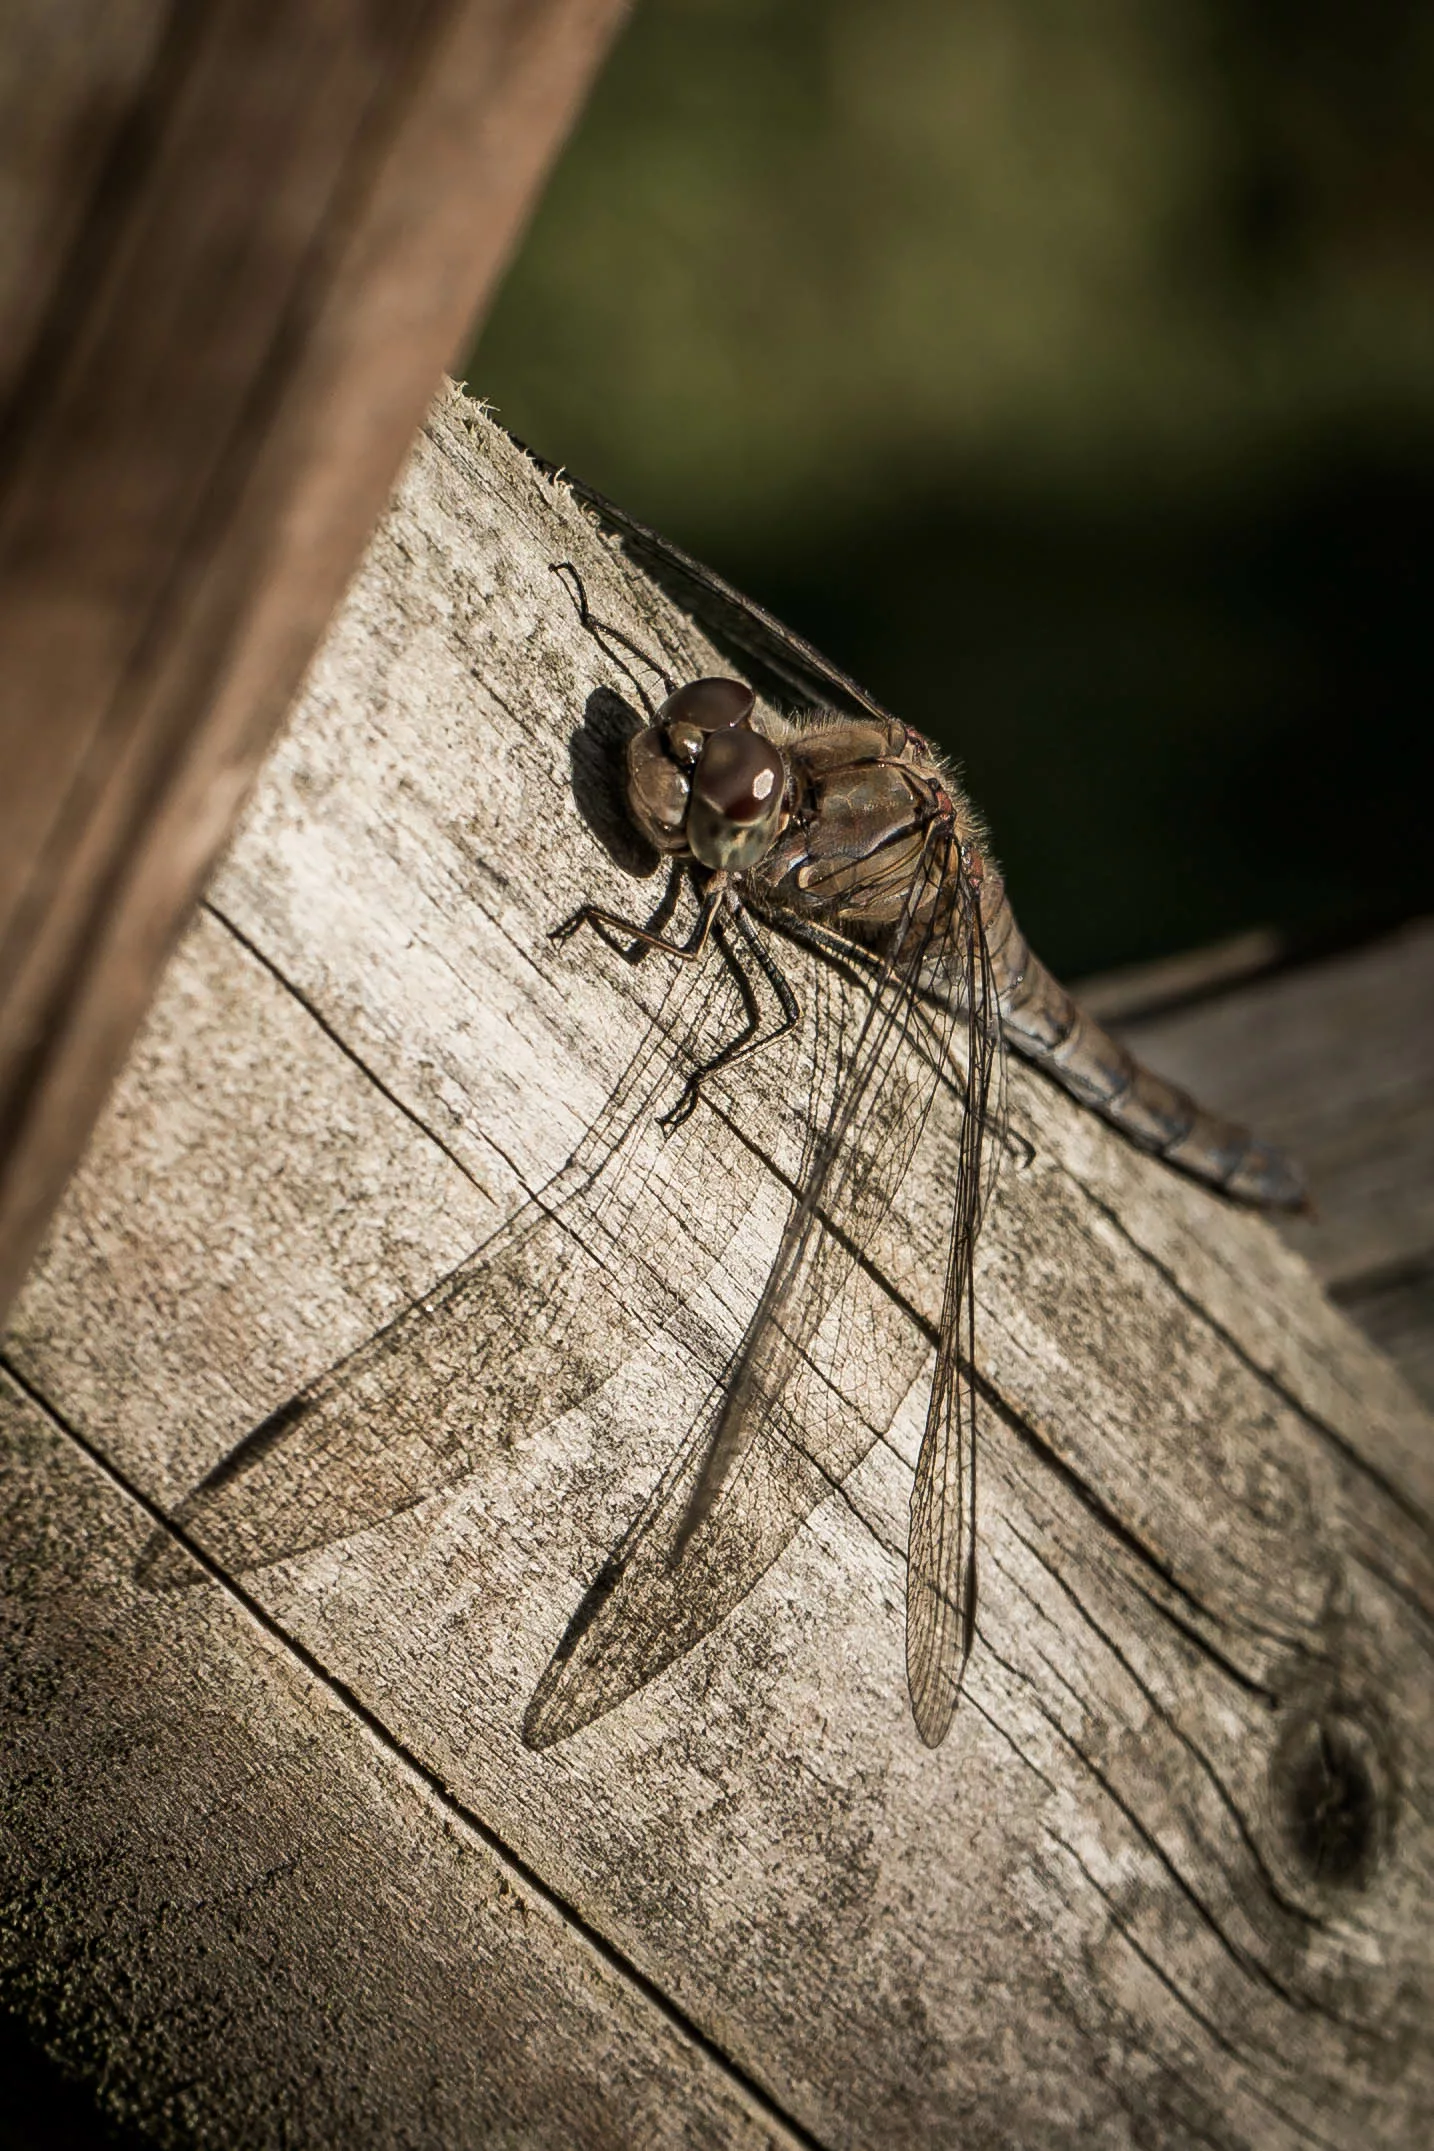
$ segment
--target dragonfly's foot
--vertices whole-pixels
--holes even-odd
[[[560,945],[565,943],[585,927],[596,933],[607,946],[631,964],[639,963],[645,955],[648,937],[635,924],[615,917],[594,906],[585,906],[548,932],[549,940]],[[626,936],[637,936],[636,940],[625,940]]]
[[[701,1096],[701,1081],[694,1078],[687,1082],[674,1105],[666,1112],[658,1117],[657,1124],[665,1135],[670,1135],[690,1119]]]

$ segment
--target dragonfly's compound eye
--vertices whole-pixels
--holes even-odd
[[[690,683],[677,690],[664,701],[657,714],[657,722],[671,728],[691,726],[704,733],[720,731],[728,727],[745,723],[754,709],[755,697],[752,689],[739,682],[723,678],[705,678]]]
[[[754,690],[735,680],[711,678],[694,681],[670,694],[657,712],[655,723],[634,737],[628,747],[628,798],[632,815],[645,836],[663,853],[689,851],[705,865],[725,864],[737,871],[764,855],[776,833],[785,781],[781,759],[767,742],[745,728],[755,706]],[[710,767],[710,780],[698,818],[699,842],[691,838],[694,773],[709,770],[709,759],[720,741],[726,744]]]
[[[785,793],[785,766],[778,750],[764,737],[745,729],[728,728],[709,735],[694,777],[687,817],[687,844],[696,860],[710,868],[741,872],[756,864],[770,849],[780,829]]]

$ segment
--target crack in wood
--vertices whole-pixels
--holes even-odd
[[[1108,1631],[1090,1611],[1074,1587],[1041,1550],[1015,1523],[1008,1523],[1010,1531],[1043,1570],[1119,1664],[1156,1717],[1183,1746],[1211,1785],[1232,1822],[1270,1900],[1285,1916],[1310,1929],[1322,1928],[1327,1922],[1290,1898],[1280,1887],[1261,1850],[1244,1813],[1203,1748],[1186,1733]],[[1223,1671],[1218,1658],[1196,1636],[1195,1640],[1213,1664]]]
[[[1427,1533],[1434,1530],[1434,1521],[1412,1495],[1388,1475],[1349,1438],[1288,1387],[1274,1370],[1260,1362],[1220,1318],[1190,1292],[1167,1263],[1137,1240],[1121,1217],[1090,1183],[1071,1171],[1069,1176],[1133,1251],[1143,1258],[1174,1294],[1193,1313],[1206,1322],[1242,1365],[1285,1405],[1378,1489],[1408,1520]]]
[[[1030,1676],[997,1651],[986,1638],[985,1646],[1008,1673],[1030,1691],[1036,1709],[1124,1819],[1137,1840],[1145,1846],[1235,1967],[1249,1980],[1265,1987],[1295,2013],[1310,2011],[1327,2017],[1330,2013],[1290,1988],[1230,1936],[1188,1877],[1097,1762],[1051,1710]],[[1278,2060],[1273,2047],[1265,2052],[1266,2060]]]
[[[109,1482],[177,1545],[350,1716],[463,1827],[471,1831],[514,1879],[539,1900],[600,1959],[645,1998],[677,2032],[716,2065],[772,2124],[805,2151],[833,2151],[790,2113],[672,1997],[555,1888],[480,1815],[456,1796],[439,1773],[393,1733],[383,1718],[180,1527],[36,1388],[2,1351],[0,1371]]]
[[[1219,2029],[1135,1935],[1111,1893],[1101,1883],[1077,1850],[1053,1825],[1045,1823],[1042,1830],[1068,1856],[1106,1907],[1112,1925],[1127,1945],[1216,2048],[1236,2063],[1248,2065],[1249,2057]],[[1245,2079],[1240,2088],[1283,2123],[1303,2142],[1316,2146],[1318,2151],[1342,2151],[1342,2147],[1278,2104],[1258,2083]]]
[[[387,1085],[355,1047],[294,980],[210,897],[205,897],[200,906],[293,999],[323,1034],[379,1094],[448,1159],[478,1192],[486,1195],[490,1192],[458,1154],[414,1108]]]

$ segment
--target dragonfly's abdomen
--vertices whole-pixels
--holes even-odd
[[[1236,1198],[1261,1206],[1296,1209],[1305,1205],[1306,1191],[1299,1170],[1289,1158],[1244,1128],[1206,1111],[1183,1091],[1145,1067],[1083,1009],[1032,952],[1015,919],[999,875],[987,865],[982,885],[982,907],[1003,1031],[1011,1047],[1046,1070],[1082,1104],[1102,1114],[1136,1144]]]

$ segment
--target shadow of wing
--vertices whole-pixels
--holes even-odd
[[[694,994],[687,979],[665,997],[647,1037],[583,1144],[552,1182],[490,1242],[364,1345],[248,1435],[182,1503],[173,1520],[188,1539],[231,1574],[248,1573],[370,1527],[457,1483],[518,1438],[556,1420],[599,1389],[661,1326],[676,1320],[695,1281],[720,1262],[750,1203],[756,1168],[733,1134],[709,1115],[669,1137],[656,1125],[657,1098],[676,1094],[686,1067],[700,1063],[708,1036],[727,1036],[739,1007],[732,981],[715,972]],[[136,1576],[151,1589],[173,1588],[203,1580],[205,1572],[171,1531],[160,1529],[142,1550]]]
[[[183,1502],[174,1519],[185,1535],[229,1573],[245,1574],[367,1528],[453,1485],[527,1430],[549,1423],[599,1388],[640,1344],[645,1309],[606,1287],[599,1252],[579,1244],[573,1219],[527,1214],[490,1254],[472,1259],[351,1358],[252,1432]],[[137,1579],[156,1590],[205,1580],[180,1541],[161,1529],[141,1554]]]

